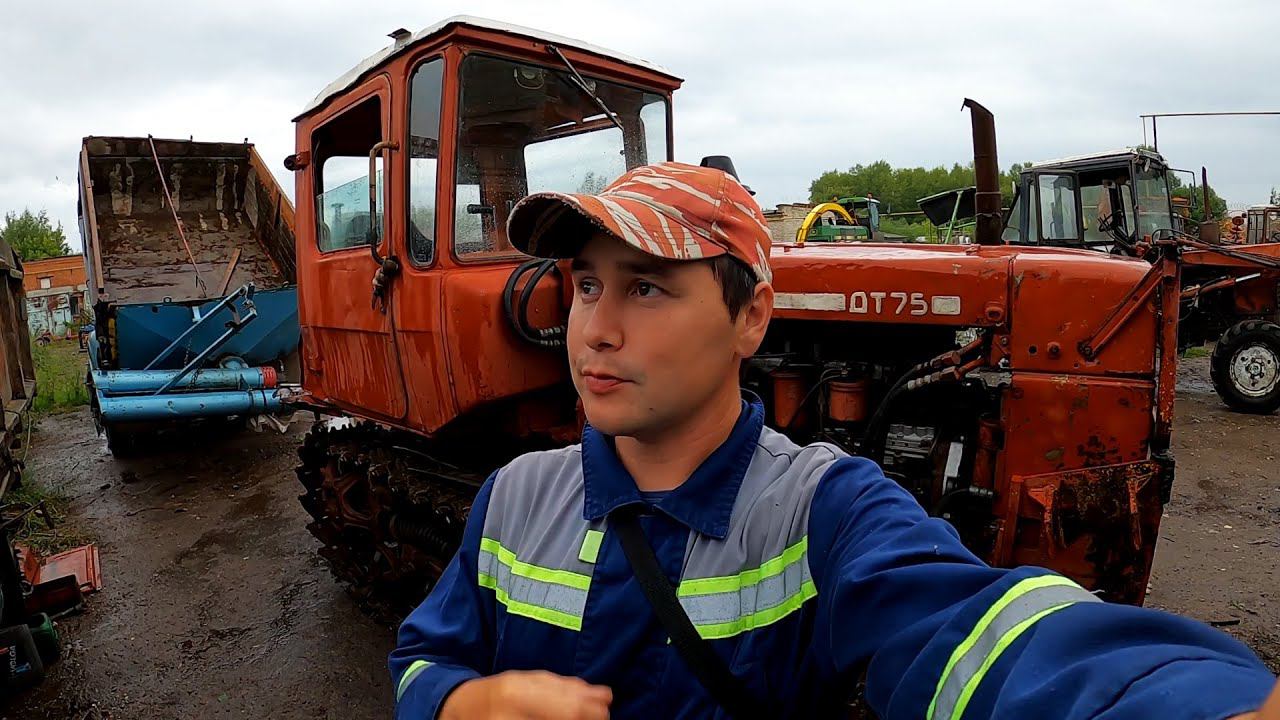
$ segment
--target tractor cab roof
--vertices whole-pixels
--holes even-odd
[[[572,48],[596,55],[667,77],[677,82],[682,80],[667,69],[644,60],[578,40],[517,25],[468,15],[458,15],[447,19],[411,34],[397,35],[393,43],[369,56],[325,87],[296,117],[295,121],[320,107],[331,98],[356,85],[388,60],[406,52],[415,47],[445,35],[461,27],[526,38],[548,44]]]
[[[1161,168],[1167,167],[1167,163],[1159,153],[1145,148],[1126,148],[1116,150],[1073,156],[1033,163],[1027,166],[1026,170],[1053,168],[1072,170],[1089,170],[1106,167],[1111,167],[1122,163],[1126,164],[1135,160],[1147,159],[1159,163]]]
[[[851,205],[860,207],[868,205],[872,203],[879,205],[880,201],[874,197],[856,196],[838,198],[836,202],[841,205]]]

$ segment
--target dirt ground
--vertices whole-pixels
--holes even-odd
[[[68,654],[41,687],[0,707],[0,718],[383,718],[391,716],[391,690],[384,663],[395,633],[359,614],[316,557],[292,470],[305,422],[287,434],[251,433],[170,439],[163,454],[140,460],[116,461],[94,433],[86,410],[43,419],[30,465],[35,476],[68,492],[85,527],[100,540],[105,589],[91,599],[88,613],[61,623]],[[1280,416],[1256,417],[1227,412],[1210,388],[1205,358],[1183,362],[1176,422],[1177,483],[1162,527],[1148,604],[1217,624],[1251,645],[1275,670],[1280,671],[1280,468]]]
[[[161,455],[126,461],[114,460],[95,433],[87,409],[42,419],[29,463],[32,475],[69,493],[86,529],[98,538],[105,589],[90,598],[88,613],[61,623],[66,655],[42,686],[0,708],[0,718],[111,718],[115,720],[155,718],[389,718],[392,706],[386,658],[394,643],[394,630],[372,622],[356,610],[319,560],[298,497],[295,450],[308,423],[295,423],[289,434],[244,432],[169,438]]]
[[[1171,502],[1167,505],[1156,552],[1147,605],[1190,616],[1214,624],[1250,645],[1276,673],[1280,673],[1280,414],[1261,416],[1235,413],[1226,409],[1213,391],[1209,377],[1208,358],[1192,358],[1181,361],[1173,443],[1177,467]]]

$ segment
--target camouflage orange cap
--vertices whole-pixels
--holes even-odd
[[[670,260],[698,260],[727,254],[744,262],[760,281],[772,280],[768,260],[771,238],[761,209],[741,183],[721,170],[671,162],[637,167],[623,174],[597,195],[550,192],[535,193],[518,202],[508,217],[508,238],[516,248],[528,254],[543,257],[569,257],[577,253],[591,228],[598,228],[645,253]]]

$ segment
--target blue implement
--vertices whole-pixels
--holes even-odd
[[[283,407],[274,390],[253,389],[251,390],[197,393],[174,393],[165,395],[123,396],[102,396],[98,399],[102,419],[106,422],[140,422],[240,415],[254,415],[280,411]]]

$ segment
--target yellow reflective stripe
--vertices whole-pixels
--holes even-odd
[[[481,573],[478,579],[478,585],[493,590],[496,598],[506,609],[508,613],[541,621],[556,626],[575,631],[581,631],[582,618],[563,612],[526,603],[511,599],[506,590],[500,587],[493,576]]]
[[[396,698],[398,702],[412,681],[424,670],[433,663],[423,660],[415,660],[409,665],[398,684]]]
[[[1025,631],[1045,616],[1074,604],[1074,602],[1066,602],[1062,604],[1048,608],[1021,622],[1002,635],[993,650],[986,658],[978,670],[966,684],[961,695],[950,716],[950,720],[960,720],[972,696],[990,668],[996,661],[1005,649],[1011,644]]]
[[[1056,575],[1044,575],[1025,579],[1017,583],[1004,593],[996,602],[992,604],[979,620],[964,641],[958,645],[951,655],[940,676],[926,715],[930,720],[937,720],[935,713],[940,695],[952,671],[959,662],[979,641],[993,622],[1007,606],[1029,592],[1048,587],[1059,586],[1078,587],[1075,583],[1064,577]],[[992,663],[1008,644],[1000,647],[997,643],[998,649],[989,654],[987,659]],[[1033,623],[1026,623],[1026,627],[1019,626],[1018,635]],[[1036,621],[1046,613],[1042,612],[1033,617]],[[984,668],[990,666],[984,661]],[[1064,605],[1050,610],[1061,609]]]
[[[721,639],[733,636],[774,623],[801,608],[805,602],[817,595],[816,587],[811,580],[805,582],[798,591],[776,606],[762,610],[729,622],[694,626],[703,639]]]
[[[540,567],[517,559],[515,553],[501,545],[498,541],[488,538],[481,538],[480,551],[486,551],[497,557],[498,561],[509,568],[512,574],[538,581],[556,584],[584,591],[589,589],[591,580],[589,576],[584,575],[570,571]]]
[[[685,597],[738,591],[747,586],[757,584],[763,580],[783,573],[788,566],[804,557],[807,550],[807,536],[785,549],[780,555],[765,562],[757,568],[741,572],[737,575],[683,580],[680,584],[677,592],[678,596]]]
[[[579,560],[584,563],[595,564],[598,558],[599,551],[603,537],[603,532],[598,530],[588,530],[584,538],[580,551]]]

